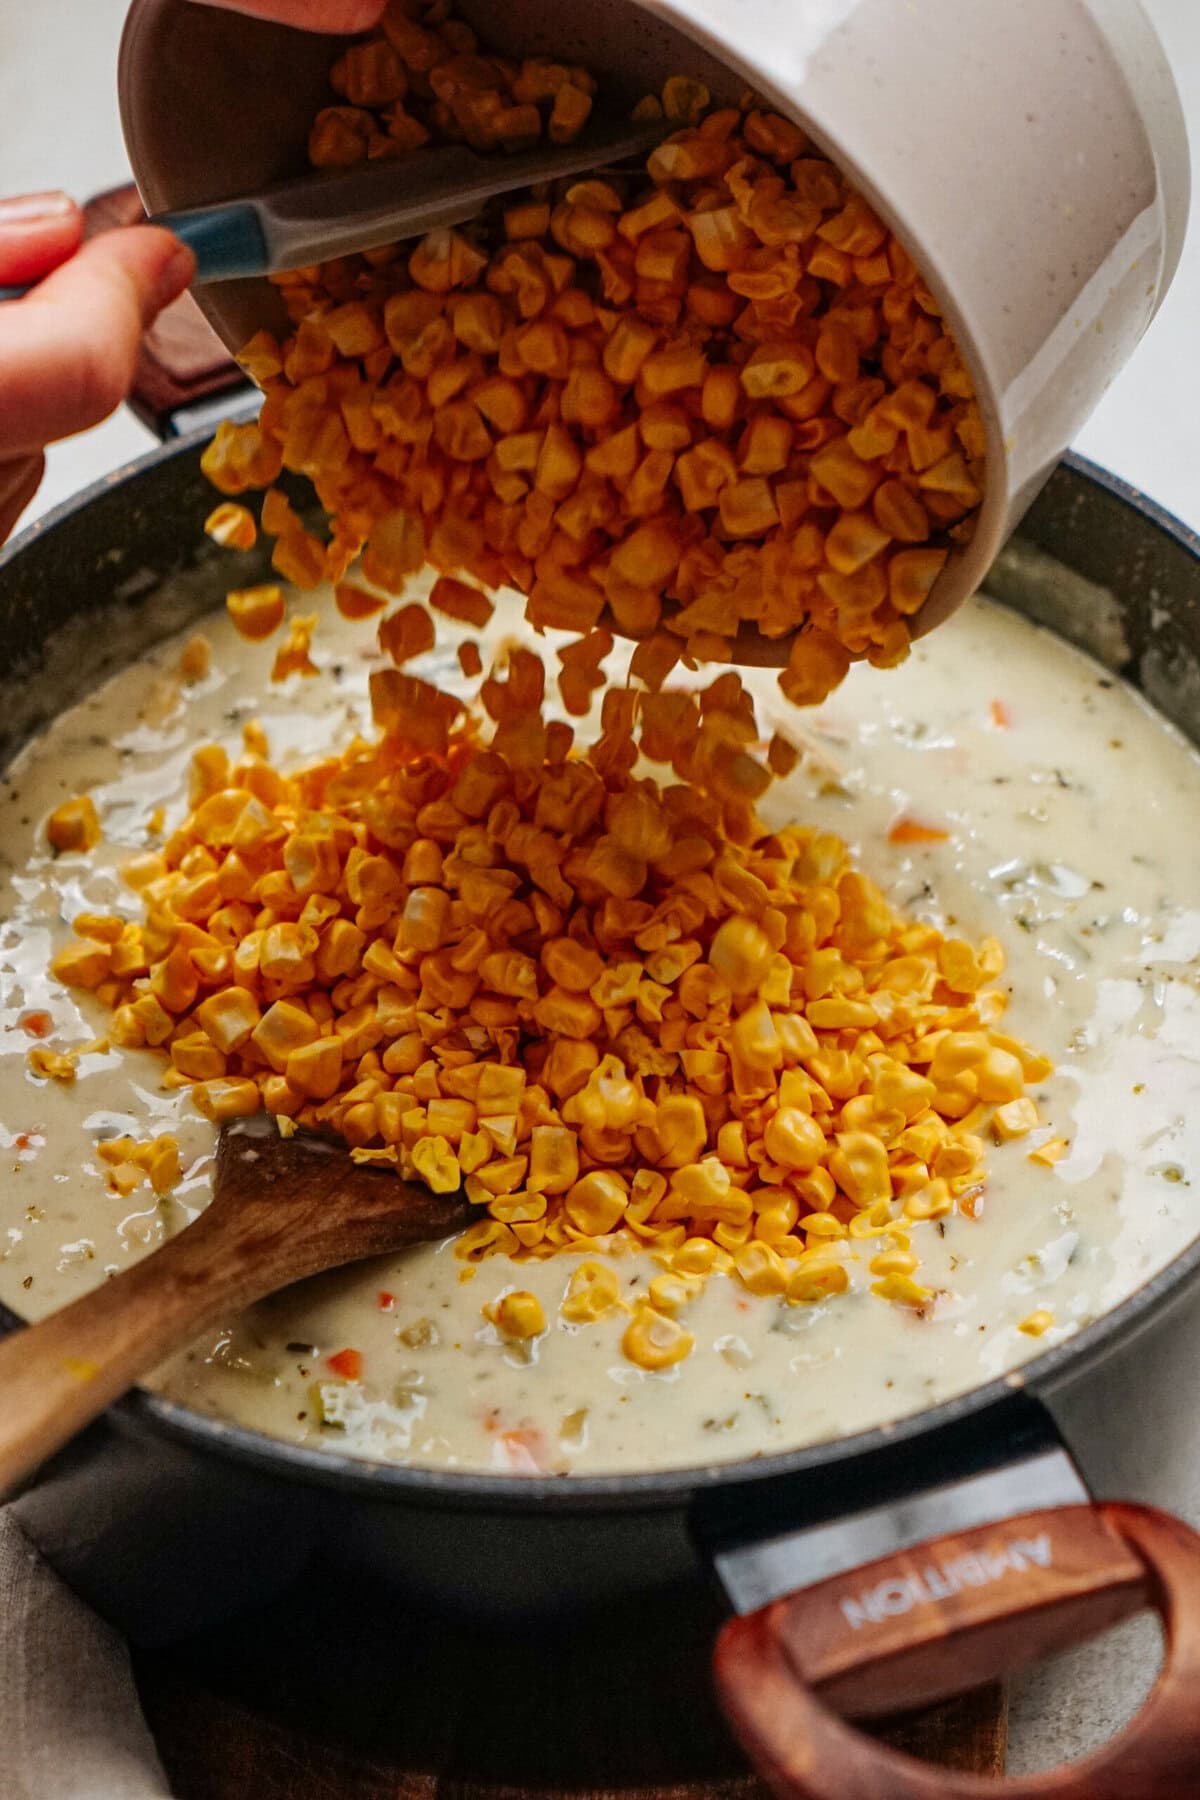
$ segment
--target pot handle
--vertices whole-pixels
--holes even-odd
[[[921,1544],[834,1576],[726,1624],[717,1641],[714,1676],[722,1706],[761,1777],[785,1800],[1099,1800],[1192,1800],[1200,1788],[1200,1740],[1195,1702],[1200,1686],[1200,1535],[1155,1508],[1102,1503],[1034,1512]],[[1094,1634],[1150,1606],[1164,1620],[1167,1648],[1158,1682],[1140,1713],[1111,1743],[1087,1758],[1055,1772],[1000,1782],[930,1766],[888,1748],[846,1723],[847,1716],[876,1716],[933,1702],[983,1683]]]

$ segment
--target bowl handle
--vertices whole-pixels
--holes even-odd
[[[1149,1507],[1105,1503],[1036,1512],[931,1541],[840,1574],[727,1623],[716,1642],[715,1671],[718,1696],[748,1755],[781,1800],[1033,1800],[1193,1800],[1200,1787],[1200,1740],[1196,1697],[1200,1689],[1200,1536],[1170,1516]],[[881,1716],[960,1693],[1094,1634],[1149,1606],[1164,1620],[1167,1644],[1162,1671],[1144,1707],[1127,1727],[1100,1751],[1057,1771],[999,1782],[931,1766],[890,1749],[846,1723],[848,1716]]]

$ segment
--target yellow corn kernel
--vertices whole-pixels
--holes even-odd
[[[890,602],[898,614],[909,615],[919,611],[947,561],[947,551],[922,549],[899,552],[891,558],[888,568]]]
[[[241,636],[255,642],[264,640],[275,632],[284,621],[285,603],[282,589],[276,584],[265,584],[246,589],[230,591],[226,597],[226,606],[233,624]]]
[[[464,1231],[455,1242],[454,1251],[456,1257],[467,1262],[479,1262],[494,1254],[511,1254],[517,1247],[518,1241],[511,1227],[499,1221],[490,1218],[481,1220]]]
[[[737,997],[754,991],[767,973],[773,952],[769,941],[758,926],[743,918],[734,917],[724,921],[715,933],[708,959],[714,969],[722,976]]]
[[[992,1130],[997,1142],[1008,1142],[1026,1135],[1041,1122],[1036,1102],[1030,1097],[1023,1096],[997,1107],[992,1117]]]
[[[144,1154],[140,1159],[155,1193],[160,1196],[170,1193],[178,1184],[181,1178],[181,1172],[178,1142],[172,1135],[165,1134],[154,1139],[144,1147]]]
[[[860,1240],[877,1237],[888,1229],[891,1221],[891,1206],[887,1201],[881,1201],[858,1213],[850,1220],[847,1230],[850,1240]]]
[[[793,1232],[799,1216],[799,1202],[794,1194],[781,1188],[759,1191],[754,1197],[755,1207],[754,1236],[763,1241],[777,1246]]]
[[[796,1107],[781,1107],[768,1121],[763,1139],[765,1150],[772,1161],[785,1168],[807,1173],[817,1168],[825,1156],[828,1142],[823,1131],[813,1118]]]
[[[282,682],[294,674],[304,677],[315,677],[318,671],[309,654],[312,634],[317,624],[317,614],[293,618],[290,623],[288,636],[276,653],[271,672],[272,682]],[[318,576],[306,583],[299,581],[297,569],[281,570],[297,585],[315,586]],[[277,545],[274,560],[278,567],[281,547]]]
[[[489,1063],[483,1066],[476,1089],[475,1100],[476,1111],[480,1120],[514,1113],[521,1100],[526,1080],[524,1069]]]
[[[257,530],[253,517],[245,507],[232,503],[224,503],[215,508],[205,521],[204,530],[218,545],[243,551],[253,548],[257,540]]]
[[[27,1052],[27,1061],[30,1072],[41,1079],[52,1079],[68,1085],[75,1080],[78,1068],[77,1056],[70,1052],[59,1052],[43,1045],[36,1045]]]
[[[208,1081],[223,1077],[226,1072],[226,1058],[204,1031],[195,1031],[173,1039],[170,1048],[171,1060],[176,1069],[191,1080]]]
[[[871,1284],[871,1293],[880,1298],[918,1310],[924,1308],[933,1297],[932,1291],[916,1282],[909,1273],[892,1273]]]
[[[731,1225],[741,1225],[748,1222],[753,1207],[749,1196],[733,1185],[729,1172],[716,1156],[710,1155],[697,1162],[679,1168],[672,1176],[670,1190],[673,1208],[677,1205],[684,1207],[686,1216],[720,1220]]]
[[[411,890],[405,905],[397,940],[407,949],[428,952],[438,949],[443,941],[451,897],[443,890],[436,887],[424,887]]]
[[[154,994],[144,994],[129,1005],[128,1011],[141,1031],[145,1042],[154,1047],[162,1045],[175,1029],[175,1020]]]
[[[335,62],[330,72],[330,84],[336,93],[353,106],[378,109],[403,98],[408,88],[408,77],[399,47],[395,47],[384,37],[374,37],[351,45]]]
[[[146,1042],[146,1035],[141,1022],[131,1006],[122,1004],[114,1011],[109,1027],[109,1035],[112,1043],[122,1048],[141,1048]]]
[[[290,834],[284,842],[282,854],[286,872],[296,893],[302,895],[331,893],[337,886],[341,876],[341,864],[336,845],[330,837],[298,831]]]
[[[901,1113],[907,1121],[914,1119],[931,1106],[936,1092],[935,1083],[888,1057],[871,1058],[870,1075],[874,1102],[881,1111]]]
[[[233,1118],[253,1115],[260,1110],[261,1101],[258,1087],[254,1081],[234,1078],[222,1078],[197,1084],[191,1090],[193,1102],[198,1110],[211,1121],[218,1124]]]
[[[859,1207],[868,1207],[880,1200],[891,1198],[892,1190],[886,1146],[874,1135],[861,1131],[838,1133],[836,1148],[829,1157],[829,1171],[841,1190]]]
[[[789,1281],[788,1269],[782,1259],[768,1243],[757,1238],[734,1252],[734,1264],[739,1278],[750,1292],[760,1295],[777,1295],[785,1292]]]
[[[560,1306],[560,1315],[567,1323],[580,1325],[593,1322],[605,1316],[620,1304],[620,1287],[616,1276],[610,1268],[595,1261],[588,1261],[581,1264],[571,1275],[564,1298]]]
[[[611,1170],[595,1170],[574,1183],[566,1193],[564,1209],[571,1224],[587,1236],[604,1237],[618,1225],[628,1205],[629,1193],[624,1177]]]
[[[765,1070],[779,1069],[783,1059],[783,1046],[769,1007],[761,1000],[743,1010],[735,1022],[731,1036],[731,1052],[737,1061],[751,1068]]]
[[[429,607],[450,617],[481,629],[489,622],[493,611],[493,604],[484,593],[468,584],[450,577],[442,576],[434,584],[429,597]]]
[[[565,84],[555,95],[548,126],[548,135],[554,144],[567,144],[577,137],[590,115],[592,104],[590,96],[572,84]]]
[[[715,1243],[706,1238],[688,1238],[672,1255],[672,1267],[684,1274],[707,1275],[716,1268],[720,1252]]]
[[[947,1215],[953,1211],[953,1201],[947,1181],[939,1178],[905,1195],[903,1201],[903,1209],[906,1216],[914,1220],[936,1219]]]
[[[357,621],[374,616],[383,610],[388,602],[384,596],[371,593],[360,586],[343,580],[335,585],[335,604],[342,617],[352,621]]]
[[[846,1267],[828,1250],[822,1248],[805,1251],[795,1262],[785,1290],[786,1299],[793,1304],[814,1304],[847,1291],[849,1283]]]
[[[696,1299],[703,1290],[705,1280],[700,1276],[672,1270],[653,1279],[649,1284],[646,1298],[658,1312],[673,1316]]]
[[[1051,1138],[1028,1153],[1028,1160],[1047,1167],[1053,1167],[1070,1153],[1070,1143],[1062,1138]]]
[[[1021,1097],[1025,1083],[1024,1072],[1020,1060],[1010,1052],[993,1046],[974,1069],[980,1099],[986,1103],[1001,1105],[1016,1101]]]
[[[271,1075],[261,1079],[259,1085],[263,1107],[274,1116],[282,1136],[290,1136],[294,1131],[294,1117],[303,1107],[304,1097],[296,1092],[283,1076]]]
[[[51,973],[65,985],[89,989],[96,989],[108,976],[112,959],[112,947],[93,940],[82,940],[70,943],[57,953],[50,963]]]
[[[537,1001],[533,1009],[535,1019],[544,1032],[570,1038],[589,1038],[594,1035],[601,1022],[600,1010],[589,997],[567,993],[553,987],[550,992]]]
[[[485,1165],[492,1153],[494,1146],[486,1133],[481,1130],[465,1132],[459,1142],[457,1151],[461,1172],[465,1178],[475,1173]],[[377,1096],[376,1103],[377,1114],[381,1114],[381,1109],[390,1110],[390,1103],[394,1103],[395,1121],[396,1127],[405,1097],[395,1094]],[[392,1141],[393,1129],[381,1127],[384,1136]]]
[[[118,1164],[110,1169],[108,1177],[108,1185],[111,1190],[123,1198],[127,1197],[143,1184],[146,1172],[136,1163],[128,1162]]]
[[[529,1169],[527,1185],[531,1192],[550,1194],[564,1193],[576,1184],[579,1174],[578,1144],[574,1134],[563,1126],[535,1126],[531,1132]]]
[[[836,1214],[826,1211],[815,1211],[805,1215],[801,1222],[801,1227],[808,1239],[828,1241],[847,1237],[847,1227]]]
[[[529,1164],[528,1157],[515,1155],[488,1161],[466,1185],[467,1197],[474,1204],[488,1204],[492,1198],[515,1194],[525,1181]]]
[[[918,1266],[918,1258],[909,1250],[893,1249],[878,1254],[870,1260],[869,1267],[871,1273],[879,1276],[898,1275],[912,1275]]]
[[[166,864],[161,857],[156,854],[147,852],[129,859],[122,864],[120,871],[122,879],[128,886],[136,891],[143,890],[167,874]]]
[[[319,1034],[317,1025],[309,1013],[302,1008],[288,1001],[280,1000],[271,1006],[252,1030],[251,1040],[277,1074],[286,1074],[289,1058],[294,1051],[314,1041]]]
[[[308,136],[308,157],[314,167],[345,168],[366,159],[369,137],[375,125],[370,113],[361,108],[352,106],[332,106],[321,109]]]
[[[1030,1336],[1039,1337],[1043,1335],[1054,1326],[1056,1322],[1054,1313],[1047,1309],[1042,1308],[1034,1311],[1019,1323],[1018,1329],[1023,1333]]]
[[[195,1020],[219,1051],[227,1055],[240,1048],[249,1038],[261,1020],[261,1011],[253,996],[244,988],[232,987],[212,995],[195,1009]]]
[[[526,1290],[516,1290],[503,1295],[495,1302],[482,1308],[484,1315],[503,1336],[520,1341],[538,1336],[546,1330],[546,1319],[540,1302],[535,1295]]]
[[[317,1102],[328,1100],[336,1093],[341,1081],[344,1061],[344,1041],[338,1034],[324,1037],[316,1037],[287,1054],[283,1070],[288,1086],[296,1093]]]
[[[365,932],[350,921],[342,918],[332,918],[322,930],[315,963],[316,973],[320,980],[328,983],[356,975],[362,967],[362,960],[367,941]]]
[[[461,1173],[458,1161],[446,1139],[440,1136],[424,1137],[412,1149],[412,1160],[415,1171],[434,1193],[448,1193],[456,1191],[461,1184]]]
[[[622,1352],[627,1359],[645,1370],[656,1371],[671,1367],[685,1359],[693,1351],[695,1340],[693,1334],[687,1331],[673,1318],[660,1312],[647,1302],[638,1305],[622,1339]]]
[[[94,803],[90,796],[84,795],[65,801],[52,811],[46,822],[46,836],[52,848],[58,852],[88,852],[100,842],[101,830]]]
[[[457,1144],[465,1134],[473,1130],[476,1123],[475,1107],[468,1101],[457,1097],[449,1098],[439,1096],[429,1099],[426,1109],[427,1129],[430,1134],[443,1136],[452,1146]]]
[[[176,665],[176,673],[181,681],[189,685],[203,680],[208,675],[211,665],[211,646],[208,639],[200,632],[187,639]]]

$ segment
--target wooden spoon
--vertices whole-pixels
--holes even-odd
[[[153,1253],[62,1310],[0,1341],[0,1495],[22,1480],[146,1373],[222,1318],[293,1282],[353,1261],[448,1236],[467,1224],[473,1209],[460,1193],[442,1195],[398,1178],[393,1170],[354,1164],[344,1147],[301,1134],[285,1140],[270,1117],[260,1116],[221,1128],[211,1204],[196,1220]]]

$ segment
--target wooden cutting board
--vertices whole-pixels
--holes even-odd
[[[321,1575],[249,1617],[164,1653],[142,1651],[136,1660],[139,1689],[177,1800],[615,1800],[767,1800],[717,1714],[708,1673],[708,1652],[720,1613],[712,1596],[695,1592],[661,1595],[579,1619],[568,1608],[555,1624],[455,1617],[420,1599],[398,1599],[360,1574]],[[1003,1771],[1007,1716],[1003,1691],[990,1687],[940,1708],[890,1723],[882,1735],[899,1748],[942,1765],[993,1775]]]

